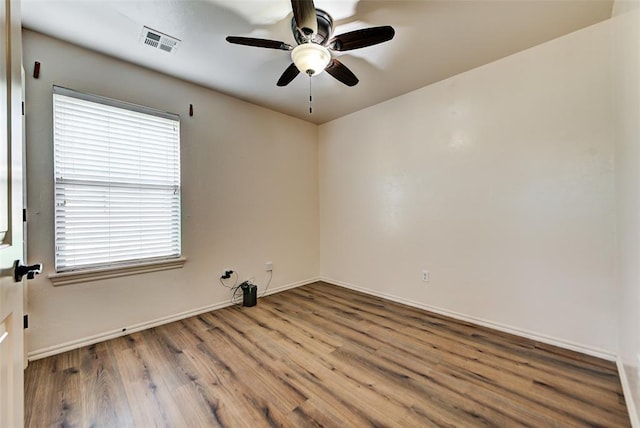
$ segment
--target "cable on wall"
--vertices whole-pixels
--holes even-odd
[[[231,290],[231,298],[230,300],[232,304],[237,304],[241,303],[239,299],[239,293],[242,289],[243,285],[254,285],[257,287],[258,285],[254,283],[256,277],[253,277],[239,284],[239,276],[237,272],[232,270],[225,270],[223,274],[219,277],[219,281],[222,286]],[[268,290],[273,278],[273,271],[269,270],[269,275],[268,280],[264,289],[260,297],[264,297]],[[231,286],[227,281],[233,278],[233,283]]]
[[[271,282],[273,277],[273,270],[270,270],[269,273],[270,273],[268,281],[262,294],[260,297],[264,297],[265,296]]]

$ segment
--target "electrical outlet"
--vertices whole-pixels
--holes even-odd
[[[268,273],[269,272],[273,271],[273,263],[269,261],[265,263],[265,269]]]
[[[423,270],[422,273],[422,281],[425,282],[429,282],[430,278],[430,276],[429,271],[425,270]]]

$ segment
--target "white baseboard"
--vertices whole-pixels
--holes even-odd
[[[265,295],[270,295],[318,281],[322,281],[358,291],[410,306],[436,313],[456,319],[527,338],[544,343],[579,352],[612,361],[617,361],[617,356],[608,351],[582,345],[518,328],[463,314],[454,311],[425,304],[408,299],[358,286],[329,278],[318,277],[269,289]],[[106,332],[29,352],[28,356],[29,362],[74,349],[147,329],[233,305],[229,300],[210,305],[130,326],[124,331],[120,329]]]
[[[223,308],[234,305],[229,301],[224,301],[195,309],[164,317],[130,326],[125,329],[114,330],[105,332],[56,345],[28,352],[28,360],[33,361],[68,351],[108,340],[169,323]],[[313,278],[268,289],[266,295],[276,294],[283,291],[312,283],[321,280],[318,278]]]
[[[475,317],[438,307],[425,304],[401,297],[358,286],[329,278],[321,277],[319,280],[332,284],[396,302],[460,320],[496,330],[519,336],[540,342],[604,359],[610,361],[616,361],[617,356],[612,352],[579,344],[530,331]]]
[[[619,356],[616,359],[616,363],[621,383],[626,404],[629,415],[632,428],[640,428],[640,422],[632,393],[631,388],[624,364]]]

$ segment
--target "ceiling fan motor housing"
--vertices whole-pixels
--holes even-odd
[[[299,30],[294,16],[292,19],[291,26],[294,38],[299,46],[310,41],[322,45],[328,42],[333,30],[333,19],[328,13],[320,9],[316,9],[317,23],[317,30],[316,34],[312,36],[311,40],[305,37]]]

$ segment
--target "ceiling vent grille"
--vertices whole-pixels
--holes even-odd
[[[160,32],[144,26],[141,33],[140,42],[141,43],[147,46],[164,51],[169,53],[173,53],[178,47],[181,41],[178,39]]]

